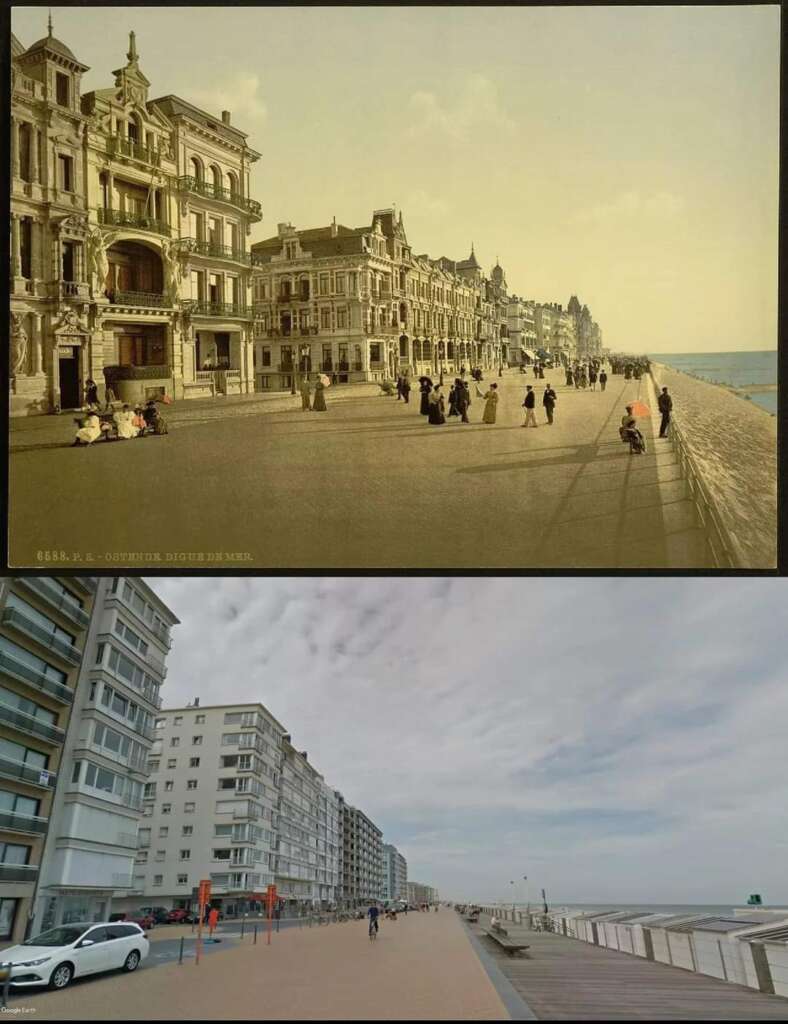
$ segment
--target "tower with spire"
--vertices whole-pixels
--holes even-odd
[[[127,66],[114,71],[116,88],[121,92],[120,101],[125,104],[132,103],[144,107],[147,103],[150,82],[139,68],[139,58],[136,46],[136,35],[134,31],[129,31],[129,48],[127,52]]]

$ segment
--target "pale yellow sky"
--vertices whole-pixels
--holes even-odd
[[[404,7],[52,8],[55,34],[86,64],[85,91],[112,83],[111,70],[124,64],[130,28],[136,31],[141,68],[152,82],[151,96],[176,93],[214,113],[226,108],[263,156],[253,176],[253,195],[263,203],[265,218],[252,240],[274,235],[279,220],[307,228],[336,220],[353,227],[370,221],[372,209],[397,204],[415,251],[463,259],[472,241],[486,270],[500,257],[511,291],[542,301],[566,302],[573,292],[589,305],[611,348],[658,353],[776,348],[778,207],[779,9],[776,5],[729,7]],[[46,34],[46,8],[14,8],[12,28],[25,46]]]

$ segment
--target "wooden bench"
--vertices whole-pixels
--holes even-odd
[[[499,925],[492,925],[490,929],[486,931],[486,935],[498,943],[507,953],[512,954],[527,950],[529,947],[527,944],[521,943],[509,938],[507,930]]]

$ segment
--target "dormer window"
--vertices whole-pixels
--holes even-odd
[[[60,72],[56,72],[56,101],[58,105],[65,107],[70,107],[70,83],[69,76]]]

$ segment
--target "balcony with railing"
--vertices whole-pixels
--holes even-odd
[[[82,588],[87,593],[92,594],[96,592],[98,585],[98,577],[80,576],[69,577],[74,583]]]
[[[44,577],[17,577],[17,582],[48,602],[51,606],[65,615],[73,622],[82,627],[88,626],[91,617],[80,607],[75,598],[70,597],[60,591]]]
[[[2,622],[12,627],[57,654],[72,665],[77,665],[81,662],[82,653],[78,648],[43,628],[18,609],[9,607],[2,612]],[[2,655],[0,655],[0,664],[2,664]]]
[[[249,266],[251,262],[251,254],[235,247],[211,241],[192,238],[184,238],[179,243],[179,249],[182,254],[187,253],[229,260]]]
[[[34,882],[37,876],[39,868],[38,865],[29,865],[5,863],[0,863],[0,882]]]
[[[128,306],[148,308],[171,308],[172,304],[168,296],[156,293],[133,291],[109,290],[107,296],[111,304],[121,306]]]
[[[62,744],[65,737],[65,730],[50,724],[0,701],[0,722],[20,732],[36,737],[45,739],[54,744]]]
[[[53,790],[56,782],[56,774],[46,769],[37,768],[24,762],[17,761],[4,755],[0,755],[0,776],[43,788],[47,790]]]
[[[299,302],[306,302],[310,301],[310,297],[309,292],[305,291],[300,292],[281,292],[276,295],[276,302],[288,304]]]
[[[65,704],[71,704],[73,700],[73,691],[67,686],[53,679],[45,673],[19,660],[6,651],[0,649],[0,672],[26,684],[30,685],[34,690],[43,691]],[[3,615],[3,622],[9,621],[12,615],[19,621],[24,617],[14,609],[6,609]],[[46,635],[44,630],[32,623],[31,627]]]
[[[155,167],[160,167],[162,160],[162,151],[129,138],[117,135],[110,135],[107,139],[107,146],[109,157],[124,157],[134,159]]]
[[[169,237],[171,230],[170,225],[149,215],[103,208],[99,208],[97,212],[99,224],[103,226],[112,226],[133,228]]]
[[[245,318],[251,318],[251,312],[247,306],[241,303],[214,302],[203,300],[189,300],[188,303],[184,302],[184,306],[188,306],[189,311],[194,315],[221,316],[227,316]]]
[[[192,176],[182,176],[177,179],[177,187],[180,192],[190,193],[225,202],[239,209],[243,210],[252,217],[262,219],[262,208],[260,203],[212,183],[200,181]]]
[[[46,833],[48,820],[46,817],[30,815],[17,812],[0,810],[0,829],[38,835]]]

